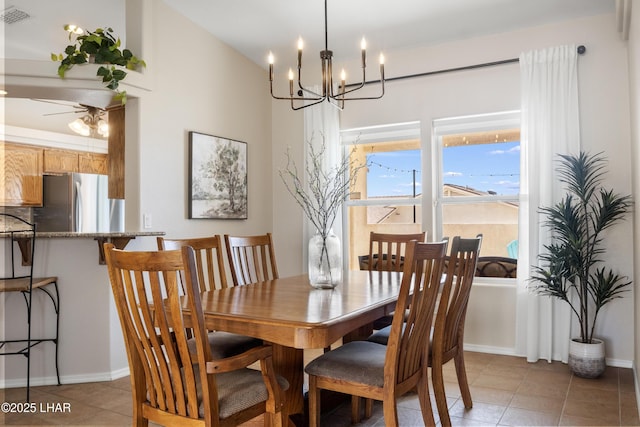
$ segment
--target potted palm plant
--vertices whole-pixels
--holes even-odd
[[[578,155],[560,155],[559,180],[566,185],[567,193],[560,202],[550,207],[541,207],[540,212],[547,216],[544,225],[550,229],[553,237],[552,243],[544,246],[546,252],[538,256],[542,265],[533,267],[532,289],[539,294],[558,298],[568,303],[580,326],[580,336],[572,339],[570,343],[569,365],[576,375],[594,379],[605,370],[604,342],[594,337],[595,326],[600,312],[604,305],[620,297],[631,283],[627,278],[616,273],[604,263],[603,232],[623,219],[631,207],[631,197],[602,188],[602,182],[605,171],[605,159],[601,153],[592,155],[581,151]]]
[[[58,54],[52,53],[50,58],[54,61],[59,61],[58,74],[60,78],[64,78],[67,71],[77,64],[83,64],[91,62],[102,65],[97,69],[97,76],[101,78],[106,87],[115,92],[114,99],[119,101],[124,105],[127,99],[126,91],[119,90],[119,84],[127,75],[125,69],[134,70],[146,66],[145,61],[137,57],[128,49],[120,49],[121,43],[119,37],[115,36],[111,28],[98,28],[94,31],[85,31],[73,25],[66,24],[64,28],[68,32],[70,41],[75,37],[75,42],[67,46],[63,53]]]

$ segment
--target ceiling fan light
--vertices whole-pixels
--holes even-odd
[[[82,119],[78,118],[69,123],[68,125],[70,129],[79,134],[85,136],[89,136],[90,134],[90,128]]]
[[[97,128],[98,135],[99,134],[104,137],[108,137],[109,131],[109,127],[107,122],[103,120],[99,120]]]

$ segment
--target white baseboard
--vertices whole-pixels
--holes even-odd
[[[465,351],[470,351],[484,353],[496,354],[503,355],[518,356],[515,351],[515,348],[501,347],[488,346],[478,345],[469,344],[465,343],[464,348]]]
[[[633,368],[633,361],[629,360],[614,359],[606,358],[606,365],[609,366],[623,368]]]
[[[114,371],[103,373],[94,373],[87,375],[79,375],[61,376],[60,380],[62,384],[73,384],[95,382],[106,382],[115,380],[129,375],[130,372],[128,367]],[[34,386],[57,385],[57,378],[52,376],[47,377],[32,377],[30,381],[30,386]],[[21,379],[7,380],[0,380],[0,389],[26,387],[26,379],[22,378]]]
[[[470,351],[503,355],[518,356],[525,357],[516,353],[515,348],[499,347],[486,346],[469,344],[464,343],[464,350]],[[623,368],[633,368],[633,361],[629,360],[606,358],[606,365],[609,366]]]

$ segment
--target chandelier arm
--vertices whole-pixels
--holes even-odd
[[[336,100],[337,101],[343,101],[341,102],[352,100],[371,100],[380,99],[384,96],[385,92],[384,80],[381,80],[381,91],[380,95],[376,96],[368,97],[345,97],[344,94],[338,96],[332,97],[331,98]],[[344,93],[354,92],[353,91],[358,89],[353,89],[355,90],[350,90]]]
[[[298,71],[298,84],[299,90],[304,92],[310,94],[319,99],[324,97],[324,95],[322,94],[317,93],[309,89],[304,87],[301,82],[301,69],[299,66]],[[309,100],[313,100],[313,98],[301,98],[299,99]]]
[[[384,89],[381,94],[377,96],[367,97],[348,97],[350,98],[344,97],[344,98],[336,96],[337,97],[330,97],[330,98],[335,100],[345,102],[343,101],[360,100],[372,100],[381,99],[384,95]]]
[[[385,85],[384,70],[381,66],[381,73],[379,81],[381,85],[381,93],[379,96],[369,97],[352,97],[348,98],[343,95],[356,91],[360,89],[369,83],[374,83],[372,82],[366,82],[365,72],[363,68],[363,81],[354,88],[345,91],[340,95],[334,97],[334,99],[343,101],[348,100],[371,100],[380,99],[384,96],[385,92]],[[350,84],[345,86],[351,86]]]
[[[311,101],[321,101],[325,99],[325,98],[312,92],[305,89],[302,89],[313,94],[317,96],[313,97],[293,97],[295,96],[284,97],[275,95],[273,91],[273,86],[271,82],[270,84],[270,91],[272,98],[280,100],[289,100],[294,101],[292,100]]]
[[[319,99],[314,102],[308,104],[304,104],[297,107],[294,106],[294,100],[299,100],[302,98],[295,98],[291,99],[291,108],[296,111],[305,108],[324,102],[324,101],[329,98],[324,97]]]

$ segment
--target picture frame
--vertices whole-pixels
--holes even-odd
[[[191,131],[189,131],[189,194],[188,198],[189,210],[189,219],[248,219],[248,206],[247,142]]]

